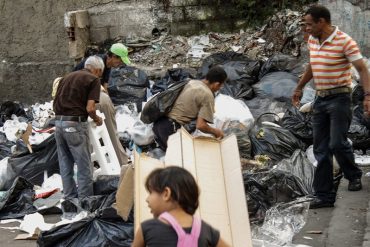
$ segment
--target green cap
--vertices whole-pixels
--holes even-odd
[[[126,46],[121,43],[116,43],[111,46],[110,51],[111,52],[116,55],[120,57],[123,62],[127,65],[129,65],[131,63],[128,57],[128,50]]]

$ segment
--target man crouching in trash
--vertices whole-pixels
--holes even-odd
[[[89,115],[98,126],[102,125],[102,118],[96,115],[95,103],[99,102],[101,84],[99,79],[104,69],[104,62],[99,56],[92,56],[87,59],[83,70],[73,72],[65,76],[60,82],[58,87],[53,105],[56,116],[56,120],[55,124],[56,128],[55,137],[56,141],[60,171],[63,187],[65,202],[71,202],[75,205],[78,205],[78,201],[86,197],[93,195],[93,178],[90,151],[89,151],[88,118]],[[74,163],[76,163],[78,172],[77,176],[78,190],[74,180]]]
[[[187,83],[175,102],[171,110],[166,117],[163,117],[154,123],[153,127],[153,131],[155,135],[155,139],[161,149],[166,151],[168,137],[177,131],[182,126],[188,125],[193,121],[197,122],[194,127],[202,132],[212,134],[217,138],[223,138],[224,134],[220,129],[211,127],[208,123],[213,123],[214,105],[214,100],[215,94],[223,85],[227,78],[227,75],[223,68],[217,66],[210,69],[206,76],[206,78],[202,80],[192,80]],[[195,129],[184,127],[190,132],[194,131]]]

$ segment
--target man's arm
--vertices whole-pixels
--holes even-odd
[[[95,101],[93,100],[88,100],[86,108],[87,111],[89,116],[90,116],[97,125],[98,126],[102,125],[102,118],[97,115],[96,114],[96,110]]]
[[[221,129],[214,128],[208,125],[208,124],[203,118],[199,117],[198,116],[196,123],[196,128],[205,133],[213,134],[216,138],[223,138],[224,134]]]
[[[369,72],[367,67],[363,59],[360,59],[353,62],[352,63],[359,73],[360,77],[360,84],[362,85],[364,92],[365,96],[364,101],[364,113],[368,115],[369,117],[370,113],[370,83]]]
[[[298,106],[300,102],[300,100],[302,96],[302,91],[304,87],[313,77],[312,69],[310,64],[309,63],[304,74],[298,83],[298,84],[295,90],[294,91],[292,98],[292,102],[294,106]]]

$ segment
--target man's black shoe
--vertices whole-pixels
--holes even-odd
[[[310,209],[314,209],[328,207],[334,207],[334,203],[332,202],[325,201],[318,198],[313,199],[310,203]]]
[[[354,179],[350,181],[349,180],[348,186],[348,190],[351,191],[358,191],[362,189],[362,186],[361,179],[359,178],[355,179]]]

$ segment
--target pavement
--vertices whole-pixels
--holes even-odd
[[[364,174],[362,179],[363,187],[361,191],[353,192],[347,191],[348,181],[343,178],[339,186],[337,200],[334,208],[326,208],[309,210],[307,221],[305,226],[293,239],[293,244],[303,244],[307,246],[318,247],[370,247],[370,177],[366,177],[365,174],[370,171],[370,167],[363,168]],[[19,226],[19,223],[0,224],[0,246],[1,247],[37,247],[36,240],[13,240],[21,232],[18,230],[3,229],[2,227],[12,227]],[[60,215],[45,215],[45,223],[54,223],[60,220]]]

